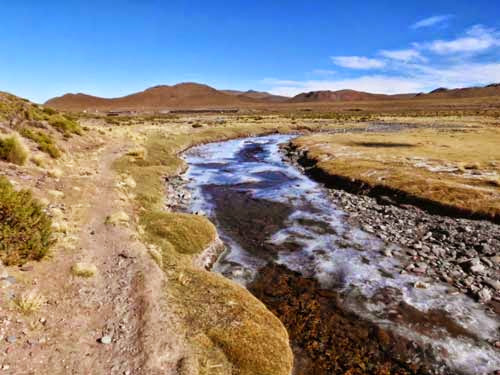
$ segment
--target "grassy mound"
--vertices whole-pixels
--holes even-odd
[[[5,160],[14,164],[23,165],[26,161],[28,157],[28,152],[26,148],[21,141],[17,136],[8,136],[10,137],[0,138],[0,159]]]
[[[5,177],[0,176],[0,259],[7,265],[23,264],[29,260],[39,260],[43,258],[53,244],[51,225],[51,220],[43,211],[42,206],[37,200],[33,198],[31,192],[27,190],[16,191]]]
[[[143,216],[142,221],[148,229],[150,242],[164,241],[168,241],[174,248],[178,252],[182,254],[198,254],[208,247],[216,239],[216,230],[213,224],[209,220],[204,217],[195,215],[180,213],[156,212],[150,212]]]

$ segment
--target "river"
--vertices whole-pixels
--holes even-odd
[[[283,161],[279,144],[291,140],[292,135],[273,135],[208,144],[190,149],[184,156],[189,165],[187,175],[192,198],[189,210],[209,217],[216,225],[226,248],[212,269],[245,286],[282,320],[289,332],[294,353],[296,374],[369,373],[421,374],[488,374],[500,368],[499,352],[490,343],[498,339],[499,318],[487,314],[482,306],[449,286],[418,275],[401,272],[401,258],[387,254],[400,254],[396,245],[384,242],[345,221],[346,214],[333,204],[323,186],[310,179],[294,166]]]

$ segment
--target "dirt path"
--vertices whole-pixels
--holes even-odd
[[[40,191],[58,190],[65,195],[55,194],[48,208],[63,228],[63,232],[51,259],[26,265],[20,269],[6,268],[1,282],[3,303],[0,309],[0,369],[12,374],[166,374],[173,373],[183,356],[184,346],[176,331],[176,321],[165,302],[165,279],[163,273],[152,259],[144,245],[138,240],[135,225],[130,219],[114,225],[109,224],[109,217],[117,212],[126,213],[129,218],[134,218],[125,187],[119,185],[119,178],[112,170],[112,162],[127,150],[127,141],[119,139],[89,151],[76,152],[62,166],[62,177],[53,179],[40,175],[35,184]],[[44,303],[38,312],[23,314],[15,303],[20,297],[31,292],[43,297]],[[96,276],[89,278],[76,277],[71,272],[71,268],[77,261],[97,266]]]

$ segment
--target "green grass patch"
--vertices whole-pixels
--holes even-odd
[[[26,161],[29,155],[28,151],[20,139],[16,136],[12,135],[4,138],[0,138],[0,159],[19,165],[23,165]]]
[[[61,157],[61,152],[55,143],[55,142],[51,136],[47,134],[40,131],[34,131],[28,128],[23,128],[20,132],[23,137],[33,140],[38,146],[39,150],[46,153],[55,159]]]
[[[0,176],[0,259],[7,265],[23,264],[30,260],[40,260],[45,256],[54,242],[52,237],[51,220],[45,213],[41,204],[34,198],[29,190],[24,190],[16,191],[8,180],[4,176]]]

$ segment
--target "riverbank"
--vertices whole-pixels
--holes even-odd
[[[362,181],[353,181],[349,175],[336,177],[331,175],[331,169],[325,169],[318,163],[325,155],[310,156],[309,147],[302,145],[300,137],[286,147],[287,158],[313,178],[331,188],[330,192],[333,202],[348,213],[348,220],[359,225],[365,230],[378,236],[381,240],[401,245],[409,259],[403,264],[401,272],[407,272],[426,275],[453,285],[462,293],[468,294],[480,301],[489,305],[492,312],[500,312],[500,267],[498,255],[500,250],[500,225],[487,220],[471,220],[446,216],[447,210],[441,210],[441,215],[435,214],[439,204],[434,205],[430,212],[426,211],[427,205],[410,205],[407,200],[400,200],[392,194],[390,189],[371,189],[368,185],[365,189]],[[386,256],[397,255],[389,251]]]

